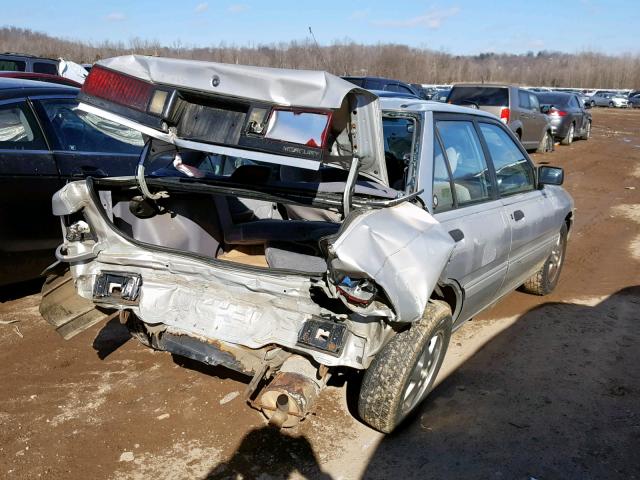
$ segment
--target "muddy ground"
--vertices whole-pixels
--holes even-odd
[[[576,220],[559,286],[552,295],[542,298],[515,292],[456,332],[436,389],[413,417],[393,434],[386,437],[372,431],[351,416],[358,376],[338,376],[322,397],[314,415],[294,431],[283,434],[265,427],[264,419],[237,396],[247,380],[226,370],[204,367],[140,346],[116,321],[97,326],[65,343],[38,317],[38,286],[32,284],[2,291],[0,338],[0,478],[102,479],[191,478],[430,478],[567,479],[640,478],[640,401],[640,111],[594,110],[593,138],[536,158],[537,162],[565,167],[566,186],[577,202]]]

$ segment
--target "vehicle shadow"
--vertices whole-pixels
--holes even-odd
[[[296,473],[306,478],[331,480],[331,476],[322,471],[318,460],[307,438],[303,436],[295,436],[286,434],[275,428],[267,426],[250,431],[245,435],[235,453],[228,461],[213,468],[206,477],[208,480],[239,478],[243,479],[266,478],[287,478]]]
[[[507,479],[552,478],[640,478],[640,468],[635,451],[640,442],[640,288],[636,286],[621,290],[594,306],[548,302],[525,313],[511,326],[492,339],[434,390],[419,410],[392,434],[385,437],[376,448],[362,477],[367,479],[398,478],[503,478]]]
[[[100,330],[94,339],[92,346],[97,353],[99,358],[103,360],[122,346],[132,338],[126,326],[120,323],[118,316],[108,321]]]
[[[44,280],[43,278],[37,278],[35,279],[21,282],[0,287],[0,303],[13,300],[40,293]]]

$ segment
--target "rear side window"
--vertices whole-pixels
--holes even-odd
[[[434,144],[434,163],[433,186],[433,209],[434,213],[439,213],[454,209],[454,202],[453,191],[455,187],[451,179],[450,172],[440,144],[437,140]]]
[[[493,188],[485,157],[477,134],[472,121],[437,121],[436,126],[445,150],[444,154],[450,168],[455,193],[458,205],[460,206],[490,199],[493,194]]]
[[[383,132],[385,155],[385,159],[389,183],[392,188],[399,190],[404,190],[407,160],[411,158],[413,147],[415,131],[415,122],[413,119],[401,117],[383,117]]]
[[[7,150],[39,150],[46,149],[46,145],[35,120],[28,108],[24,103],[15,104],[0,106],[0,149]]]
[[[19,71],[24,72],[26,68],[26,65],[24,61],[6,60],[0,59],[0,71]]]
[[[505,87],[479,87],[455,86],[451,91],[448,99],[449,103],[460,105],[465,105],[474,104],[478,106],[509,106],[508,89]]]
[[[523,109],[527,109],[527,110],[531,108],[529,96],[527,92],[520,90],[518,91],[519,103],[519,107]]]
[[[499,193],[503,196],[534,190],[535,186],[535,178],[533,168],[522,152],[506,132],[500,127],[496,125],[484,123],[480,123],[480,129],[485,140],[495,169]]]
[[[364,87],[364,80],[359,78],[346,78],[347,81],[359,87]]]
[[[33,67],[33,71],[37,73],[41,73],[54,75],[58,74],[57,66],[55,64],[40,62],[34,62]]]
[[[538,99],[536,95],[532,93],[529,93],[530,107],[533,110],[539,111],[540,109],[540,105]]]

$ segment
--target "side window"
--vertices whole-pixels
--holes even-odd
[[[580,108],[580,104],[576,97],[574,96],[573,95],[570,99],[570,106],[574,108]]]
[[[454,202],[453,191],[454,187],[449,172],[446,159],[443,154],[440,142],[436,138],[434,145],[433,202],[433,209],[434,213],[439,213],[451,210],[454,206]]]
[[[529,96],[531,109],[535,111],[540,111],[540,107],[538,99],[536,95],[530,93]]]
[[[498,185],[498,190],[501,195],[507,195],[535,190],[535,178],[533,168],[525,156],[505,131],[500,127],[496,125],[485,123],[480,123],[480,129],[484,137],[492,159],[496,174]]]
[[[493,188],[485,157],[473,123],[469,121],[437,121],[436,126],[442,140],[445,151],[445,156],[450,167],[457,201],[459,206],[489,199],[493,196]]]
[[[41,73],[54,75],[58,75],[57,67],[55,64],[40,62],[34,62],[33,67],[33,71],[37,73]]]
[[[415,127],[415,122],[413,119],[404,117],[383,117],[383,135],[385,154],[385,159],[389,181],[389,185],[396,190],[404,190],[406,180],[405,175],[407,162],[411,157],[413,150]]]
[[[49,119],[61,149],[69,151],[100,152],[127,154],[139,154],[144,143],[141,133],[116,123],[77,109],[77,104],[74,100],[58,99],[56,100],[43,100],[41,103]]]
[[[31,112],[25,103],[15,103],[17,104],[3,105],[0,106],[0,149],[7,150],[46,150],[47,148],[43,137]]]
[[[410,95],[415,95],[415,93],[408,88],[402,85],[398,84],[397,86],[398,90],[398,92],[403,93],[412,94]]]
[[[24,72],[26,68],[26,63],[23,61],[14,60],[0,59],[0,71],[19,71]]]
[[[529,110],[531,107],[528,93],[522,90],[518,90],[519,104],[520,108]]]

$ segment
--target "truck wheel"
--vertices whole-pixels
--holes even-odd
[[[522,285],[522,290],[528,293],[542,296],[551,293],[557,285],[562,267],[564,263],[566,249],[567,233],[568,232],[566,224],[561,229],[558,239],[553,248],[551,253],[542,267]]]
[[[536,151],[538,153],[548,153],[553,151],[553,139],[549,132],[547,131],[540,142],[538,147]]]
[[[566,135],[561,141],[562,146],[563,145],[570,145],[573,141],[575,133],[575,125],[572,123],[570,126],[569,130]]]
[[[452,316],[450,307],[443,301],[429,301],[422,318],[408,329],[395,335],[376,356],[365,373],[359,395],[358,408],[360,417],[373,428],[385,433],[391,432],[429,393],[445,356],[452,330]]]

